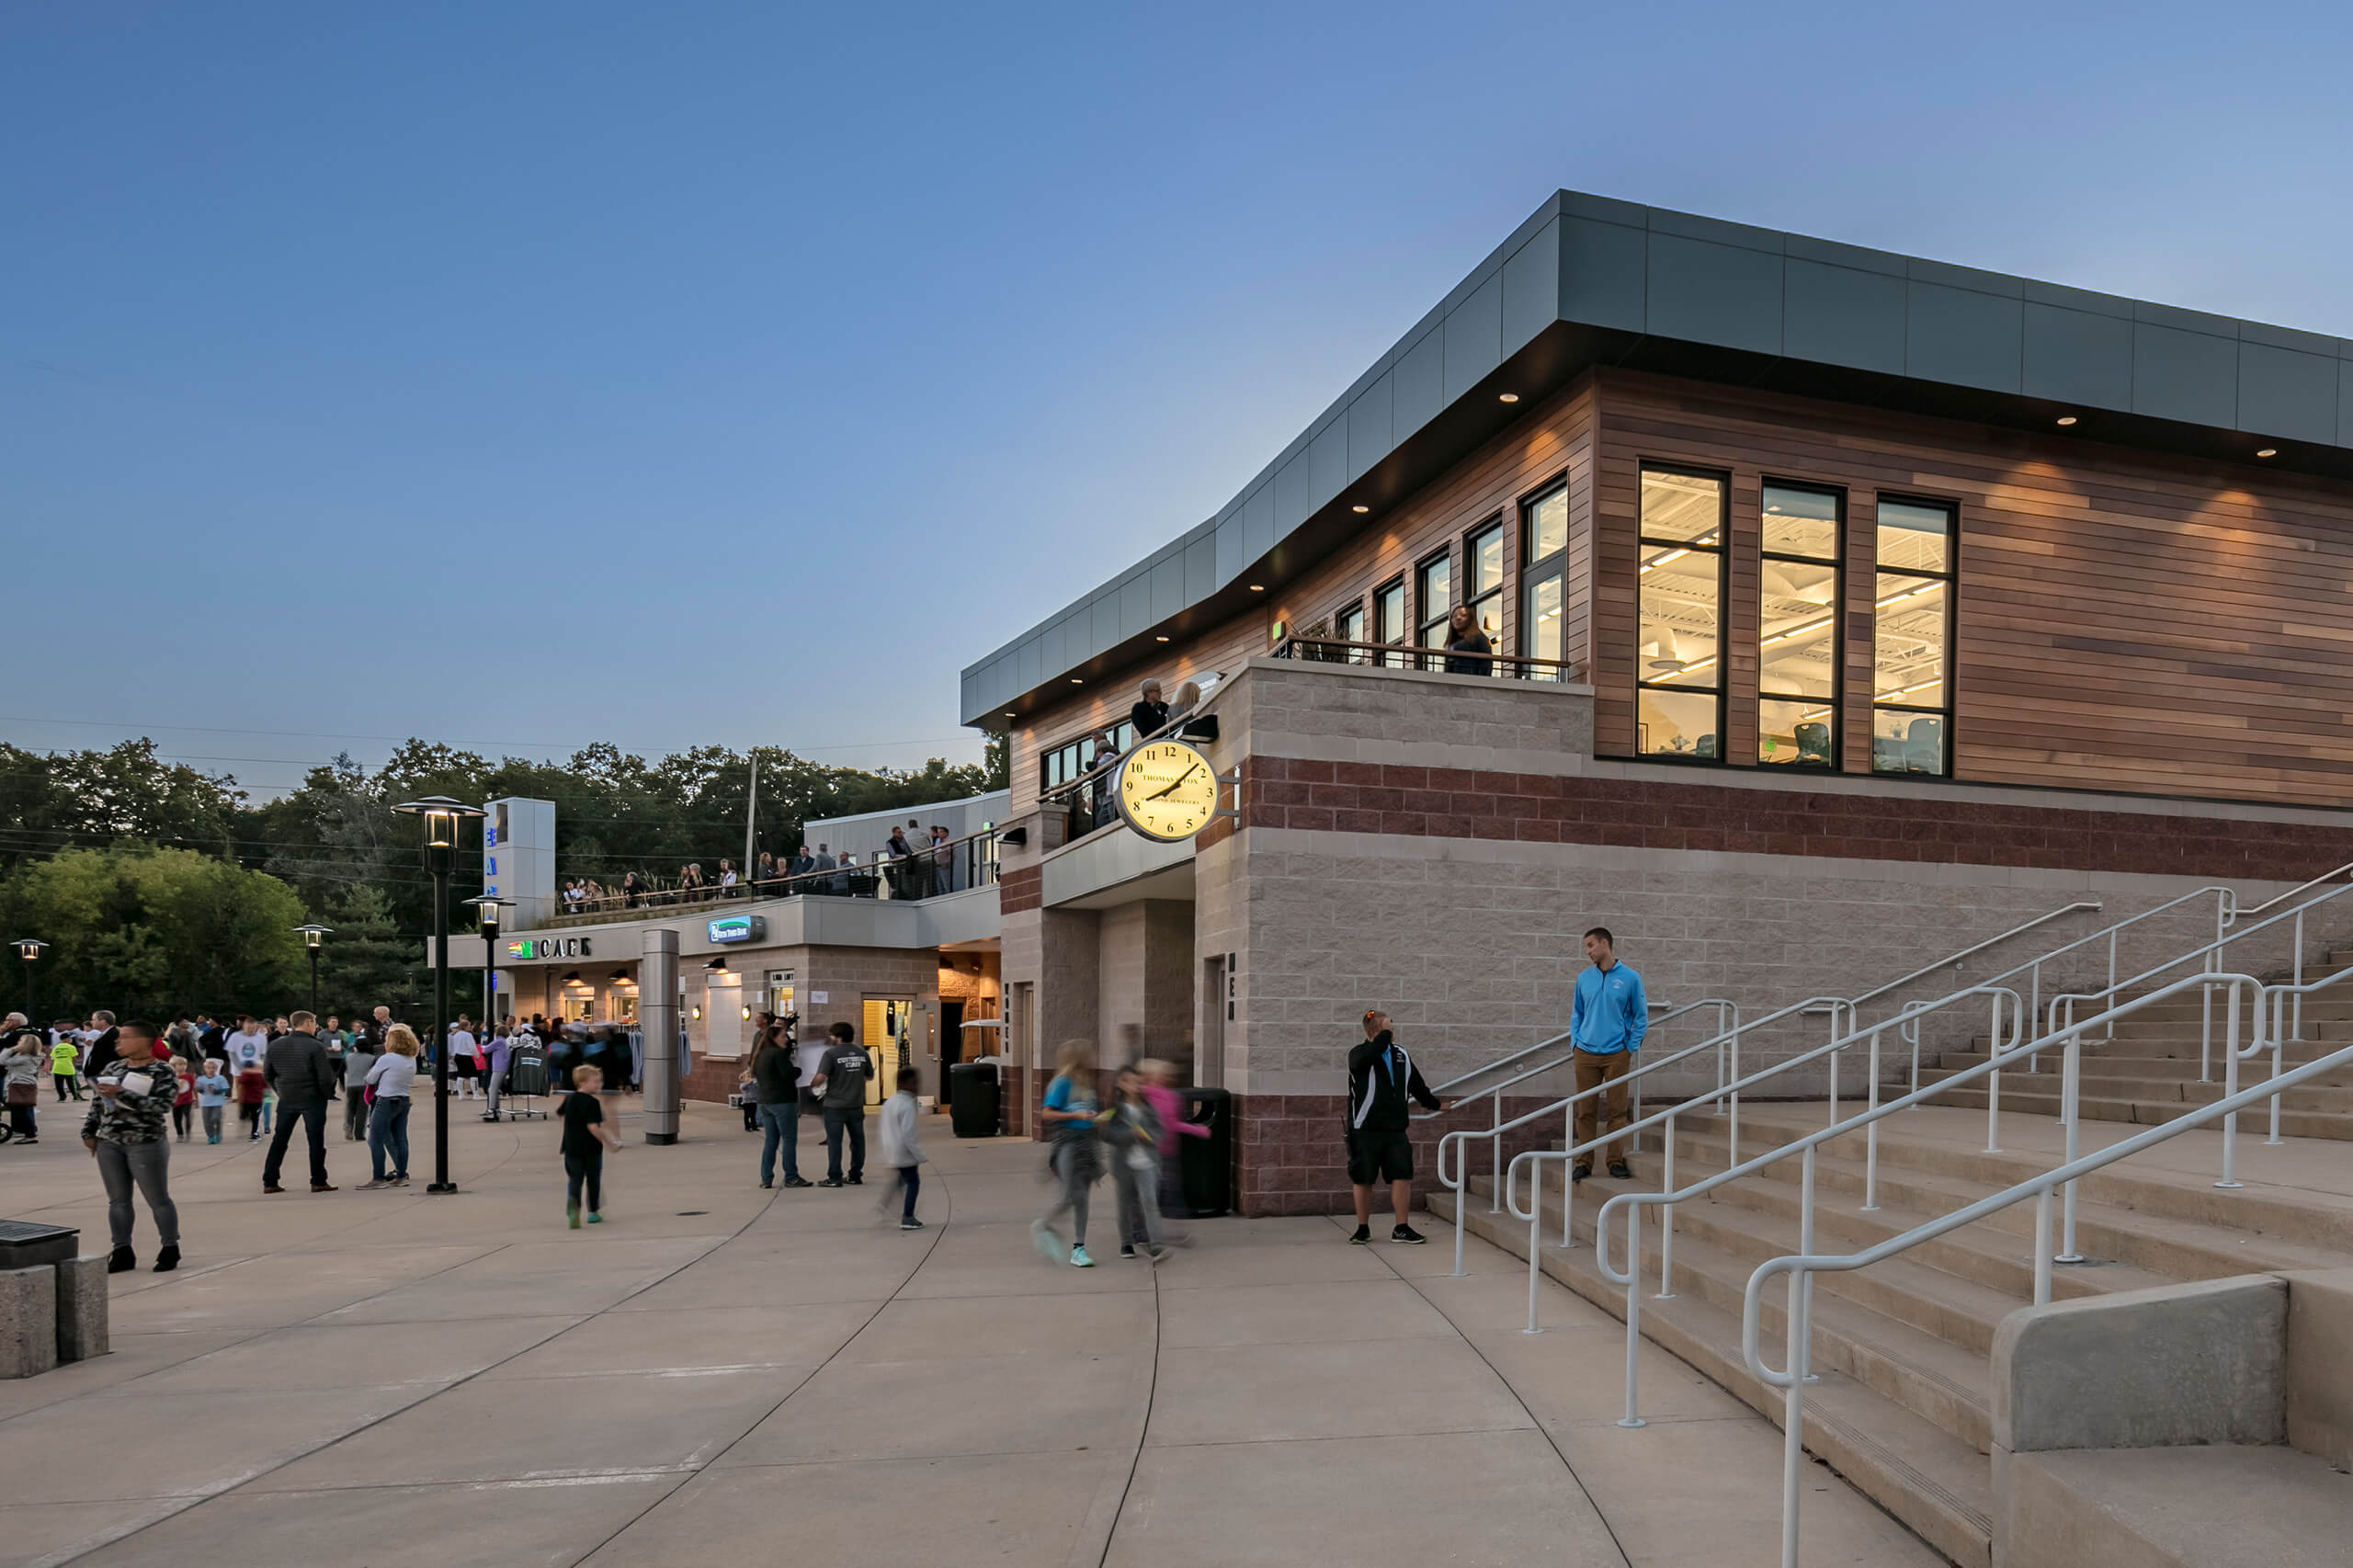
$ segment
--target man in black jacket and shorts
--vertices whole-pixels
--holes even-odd
[[[1394,1223],[1390,1241],[1403,1244],[1420,1244],[1427,1240],[1407,1224],[1414,1169],[1409,1133],[1411,1098],[1435,1112],[1443,1108],[1441,1101],[1427,1087],[1406,1051],[1393,1041],[1389,1016],[1375,1009],[1363,1016],[1366,1039],[1353,1048],[1349,1056],[1347,1137],[1349,1178],[1353,1187],[1357,1226],[1351,1240],[1356,1244],[1369,1244],[1374,1182],[1384,1179],[1390,1186]]]

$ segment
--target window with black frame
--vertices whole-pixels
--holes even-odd
[[[1373,594],[1374,631],[1372,641],[1382,644],[1404,645],[1407,637],[1406,587],[1401,577],[1377,588]],[[1382,664],[1388,668],[1407,668],[1407,660],[1403,654],[1381,654]]]
[[[1533,658],[1556,661],[1565,658],[1566,557],[1569,530],[1568,493],[1563,482],[1521,503],[1520,651]],[[1530,672],[1535,678],[1556,679],[1563,673],[1556,668],[1536,665]]]
[[[1640,477],[1636,751],[1646,756],[1722,761],[1723,663],[1722,639],[1727,483],[1722,477],[1644,466]]]
[[[1835,488],[1766,483],[1762,494],[1758,602],[1758,761],[1761,765],[1835,768],[1838,766],[1839,591],[1845,494]]]
[[[1877,508],[1873,648],[1874,676],[1872,767],[1879,773],[1945,776],[1950,772],[1951,687],[1949,679],[1957,515],[1950,504],[1881,497]]]
[[[1361,600],[1355,600],[1336,611],[1333,617],[1335,641],[1344,643],[1361,643],[1366,642],[1366,612]],[[1344,662],[1360,664],[1367,662],[1370,656],[1359,648],[1343,649],[1340,657]]]
[[[1471,608],[1473,623],[1497,652],[1503,651],[1501,620],[1505,586],[1505,543],[1503,524],[1498,518],[1468,535],[1463,544],[1463,602]]]
[[[1417,610],[1416,644],[1422,648],[1443,649],[1449,638],[1448,619],[1453,607],[1451,562],[1448,552],[1441,551],[1420,563],[1415,569],[1415,599]]]

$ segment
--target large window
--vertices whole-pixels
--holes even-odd
[[[1522,503],[1520,651],[1536,659],[1557,660],[1564,659],[1565,564],[1568,538],[1568,497],[1565,484],[1560,484]],[[1531,672],[1542,678],[1554,678],[1558,673],[1540,666]]]
[[[1501,619],[1505,581],[1505,543],[1503,524],[1497,519],[1469,535],[1464,543],[1464,602],[1472,608],[1473,624],[1485,634],[1495,650],[1502,650]]]
[[[1639,627],[1637,648],[1637,752],[1651,756],[1720,761],[1723,694],[1722,617],[1727,486],[1722,477],[1646,468],[1641,473]]]
[[[1452,570],[1449,555],[1443,551],[1422,562],[1416,569],[1417,645],[1427,648],[1443,648],[1448,641],[1448,621],[1452,607]]]
[[[1336,610],[1333,616],[1334,635],[1336,641],[1347,643],[1360,643],[1366,641],[1366,614],[1362,601],[1358,599],[1351,602]],[[1368,655],[1359,649],[1349,649],[1345,652],[1345,662],[1360,664],[1368,661]]]
[[[1763,765],[1826,767],[1838,766],[1839,565],[1845,498],[1836,490],[1768,483],[1762,492],[1758,633],[1759,690],[1758,761]]]
[[[1401,577],[1376,589],[1373,594],[1374,632],[1372,641],[1384,644],[1404,644],[1407,635],[1405,585]],[[1385,666],[1396,668],[1405,668],[1405,660],[1400,655],[1381,655]]]
[[[1873,767],[1876,772],[1943,776],[1950,771],[1951,708],[1949,669],[1957,518],[1949,505],[1881,498],[1877,510],[1874,649]]]

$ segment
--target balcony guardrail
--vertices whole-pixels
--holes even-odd
[[[616,892],[567,903],[551,926],[624,915],[680,913],[749,901],[807,895],[894,900],[921,899],[995,884],[998,871],[997,835],[993,829],[957,839],[915,847],[904,858],[879,851],[866,863],[846,863],[721,887],[706,885]]]
[[[1291,635],[1276,645],[1271,656],[1301,662],[1351,665],[1359,666],[1536,681],[1568,682],[1576,679],[1577,668],[1573,662],[1493,651],[1481,653],[1397,643],[1375,643]]]

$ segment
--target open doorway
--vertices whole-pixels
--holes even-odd
[[[914,1065],[914,1005],[910,998],[878,998],[870,996],[864,1000],[862,1042],[867,1046],[875,1067],[868,1087],[867,1105],[878,1107],[895,1091],[896,1074],[901,1068]]]

